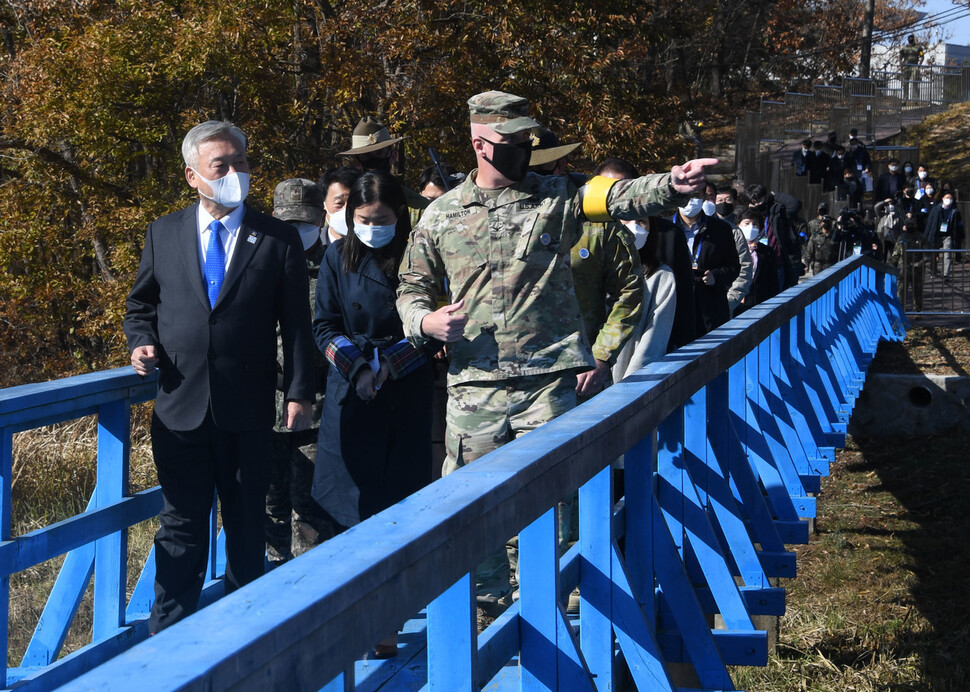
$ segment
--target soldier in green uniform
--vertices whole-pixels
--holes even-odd
[[[593,370],[578,373],[577,393],[579,397],[590,397],[608,385],[610,371],[620,351],[637,327],[642,312],[643,296],[642,267],[630,232],[619,222],[596,223],[587,220],[582,223],[582,235],[570,252],[570,262],[576,295],[596,366]],[[549,128],[541,127],[532,132],[532,154],[530,160],[530,170],[543,175],[563,175],[566,171],[566,158],[580,143],[560,145],[558,138]],[[584,184],[586,177],[573,175],[576,184]]]
[[[350,150],[339,152],[339,156],[350,156],[354,166],[365,172],[375,170],[392,173],[392,169],[399,160],[400,156],[397,146],[406,137],[392,137],[386,127],[371,116],[364,116],[353,131]],[[421,214],[429,202],[417,192],[401,184],[409,210],[412,227],[416,224]]]
[[[431,203],[415,228],[401,267],[397,304],[407,337],[417,346],[432,338],[450,344],[445,473],[455,470],[576,406],[576,372],[595,367],[573,283],[569,253],[580,237],[584,220],[636,219],[676,208],[705,183],[703,167],[717,162],[705,158],[674,167],[671,173],[624,181],[596,177],[582,185],[568,176],[542,176],[527,172],[532,148],[528,133],[539,124],[528,115],[528,100],[508,93],[490,90],[469,99],[472,143],[478,166],[461,184]],[[480,602],[491,603],[508,592],[508,564],[502,574],[478,575]],[[447,295],[439,295],[438,286],[447,286]],[[439,298],[448,303],[439,309]]]
[[[915,35],[908,35],[907,44],[901,47],[899,51],[900,70],[902,75],[903,99],[908,100],[912,82],[917,79],[919,66],[922,62],[924,55],[924,50],[922,46],[916,42]],[[918,97],[918,92],[914,85],[912,89],[914,97]]]
[[[299,555],[334,535],[339,528],[310,495],[327,364],[322,354],[316,350],[317,380],[317,397],[313,405],[311,428],[296,433],[287,429],[283,420],[285,409],[282,391],[277,391],[278,420],[274,428],[271,484],[267,492],[265,532],[270,563],[281,563]],[[323,221],[323,192],[312,180],[296,178],[283,181],[275,188],[273,216],[298,227],[303,242],[309,279],[309,303],[313,304],[317,277],[326,246],[321,241],[321,225]],[[278,362],[282,363],[282,342],[278,335]]]

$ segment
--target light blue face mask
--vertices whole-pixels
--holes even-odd
[[[679,209],[684,216],[690,218],[695,218],[701,213],[703,206],[705,200],[698,198],[693,198],[689,200],[688,204]]]
[[[368,225],[355,222],[354,229],[355,235],[367,246],[373,248],[380,248],[389,244],[394,237],[396,229],[396,224],[384,225]]]

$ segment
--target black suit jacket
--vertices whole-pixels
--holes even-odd
[[[211,311],[199,263],[197,205],[159,218],[149,226],[138,273],[126,303],[124,327],[130,349],[155,344],[159,361],[159,389],[154,411],[162,423],[172,430],[191,430],[200,426],[210,405],[215,425],[232,433],[272,427],[275,419],[275,392],[277,380],[277,322],[280,327],[284,351],[283,390],[287,399],[314,400],[314,367],[306,264],[298,232],[291,226],[247,207],[220,295]]]

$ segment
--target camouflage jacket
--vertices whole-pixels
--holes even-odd
[[[643,297],[642,267],[630,233],[619,223],[594,223],[586,221],[583,225],[581,238],[571,251],[571,266],[576,295],[594,358],[613,365],[622,347],[637,328],[642,311]]]
[[[464,298],[468,318],[463,339],[450,345],[449,384],[501,380],[512,377],[550,373],[568,369],[587,369],[594,366],[573,284],[569,252],[582,235],[582,200],[587,187],[571,176],[541,176],[530,173],[522,181],[491,196],[477,186],[474,171],[463,183],[431,203],[413,232],[401,266],[397,304],[407,338],[417,347],[428,340],[420,328],[424,317],[439,307],[436,286],[447,285],[447,301],[453,303]],[[616,182],[606,196],[606,210],[615,219],[637,219],[671,209],[686,201],[669,186],[669,174]]]
[[[322,352],[314,348],[316,371],[316,389],[317,395],[313,403],[312,418],[312,428],[318,428],[320,421],[323,395],[325,391],[328,364]],[[315,303],[316,286],[321,262],[326,250],[327,246],[320,244],[307,254],[306,263],[309,276],[309,294],[308,299],[312,310]],[[281,387],[282,367],[283,360],[281,335],[277,327],[277,342],[278,376],[279,382],[277,388],[276,396],[277,410],[277,420],[273,430],[279,432],[290,432],[284,424],[285,403]]]
[[[923,236],[918,232],[915,231],[911,232],[902,232],[893,247],[890,259],[890,263],[901,271],[904,269],[904,260],[907,250],[913,250],[924,249],[926,246]],[[911,271],[920,269],[924,266],[925,253],[911,253],[909,257],[905,259],[907,269]]]
[[[916,44],[912,45],[906,44],[899,49],[900,64],[903,66],[920,64],[924,56],[924,50],[920,44]]]

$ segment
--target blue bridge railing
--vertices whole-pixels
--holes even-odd
[[[639,690],[734,689],[727,666],[767,664],[766,633],[753,627],[752,616],[784,613],[784,590],[771,584],[796,574],[795,556],[785,546],[807,541],[821,479],[845,438],[846,424],[880,339],[902,339],[904,319],[895,296],[896,277],[884,264],[854,256],[633,375],[573,411],[445,478],[145,641],[150,564],[126,607],[124,593],[125,529],[158,511],[158,489],[131,496],[127,492],[128,406],[152,398],[153,387],[125,369],[0,392],[0,472],[3,480],[0,607],[7,609],[9,575],[68,551],[61,576],[73,560],[72,587],[51,595],[49,624],[39,628],[21,667],[7,669],[6,687],[79,690],[446,690],[617,690],[630,683]],[[99,412],[98,486],[87,512],[31,534],[10,538],[11,433],[94,412]],[[472,575],[475,564],[519,534],[520,599],[478,636]],[[93,569],[95,618],[92,644],[56,662],[63,635]],[[562,557],[558,553],[555,506],[579,489],[579,541]],[[403,623],[400,654],[390,661],[359,661],[360,654]],[[580,590],[579,618],[568,618],[561,604],[577,584]],[[613,497],[613,464],[624,456],[624,497]]]

